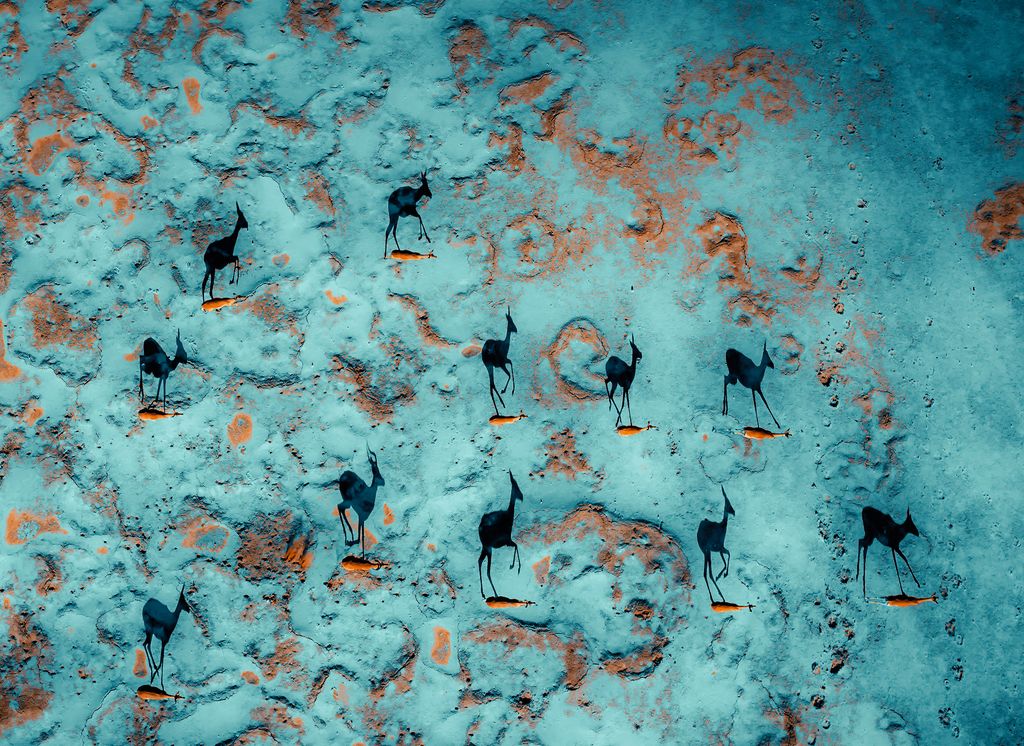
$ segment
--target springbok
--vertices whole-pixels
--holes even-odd
[[[866,599],[867,550],[876,538],[882,545],[891,549],[893,561],[899,583],[901,596],[905,595],[896,558],[897,554],[902,558],[918,587],[920,585],[907,559],[900,548],[901,541],[909,534],[920,536],[919,531],[913,521],[908,507],[905,520],[902,524],[898,523],[889,515],[871,507],[865,507],[862,512],[864,535],[858,542],[857,577],[860,578],[862,553],[864,558],[864,576],[862,580],[862,591]]]
[[[161,681],[161,689],[164,689],[163,671],[164,655],[170,638],[176,626],[181,612],[186,611],[193,615],[193,610],[185,598],[183,585],[174,611],[172,612],[162,603],[154,598],[150,598],[145,604],[142,611],[142,616],[145,634],[145,639],[143,645],[152,672],[150,681],[151,685],[159,670]],[[151,643],[154,635],[161,643],[161,652],[159,665],[157,665],[151,649]]]
[[[180,338],[180,329],[175,340],[177,344],[174,358],[170,359],[158,343],[151,337],[146,339],[143,344],[143,351],[139,358],[140,370],[140,398],[145,406],[143,379],[144,373],[154,376],[158,379],[158,386],[154,405],[160,398],[160,389],[162,384],[164,395],[164,406],[166,410],[166,383],[170,372],[176,369],[178,365],[187,363],[188,359]]]
[[[372,472],[371,484],[367,485],[364,480],[350,470],[343,471],[337,483],[343,500],[337,506],[346,545],[351,546],[360,543],[361,555],[365,556],[365,522],[374,510],[378,487],[386,485],[379,469],[376,455],[367,447],[367,456]],[[358,527],[357,532],[353,530],[345,514],[345,510],[351,506],[358,517]],[[352,540],[347,539],[351,533]]]
[[[724,596],[717,584],[717,578],[728,575],[730,553],[724,545],[729,515],[735,515],[735,512],[724,490],[724,485],[721,489],[724,500],[724,506],[723,519],[719,522],[714,522],[704,518],[700,523],[697,531],[697,541],[704,557],[703,574],[710,598],[714,604],[714,600],[708,580],[709,571],[713,572],[711,565],[711,552],[719,553],[723,561],[723,568],[717,576],[712,575],[711,581],[715,586],[724,602]]]
[[[214,288],[215,272],[233,263],[232,279],[229,284],[234,284],[240,274],[240,265],[239,258],[233,253],[240,230],[244,228],[248,228],[248,224],[236,201],[236,209],[237,215],[234,230],[229,236],[218,239],[210,243],[204,255],[204,261],[206,269],[201,288],[202,299],[205,301],[206,284],[208,279],[210,286],[210,300],[214,300]]]
[[[488,576],[494,596],[498,596],[491,575],[491,562],[493,549],[510,546],[514,548],[514,554],[510,570],[519,562],[519,572],[521,572],[521,562],[517,545],[512,539],[512,532],[516,500],[523,501],[523,495],[510,470],[511,493],[508,508],[487,513],[481,518],[478,531],[482,549],[478,561],[478,573],[480,584],[481,596],[485,598],[482,582],[482,563],[486,557]]]
[[[511,316],[509,306],[506,313],[507,326],[504,340],[489,339],[483,344],[481,357],[489,375],[490,394],[495,410],[495,415],[499,414],[498,406],[495,402],[495,393],[498,393],[498,399],[504,408],[505,405],[501,395],[507,390],[510,382],[512,386],[512,394],[515,394],[514,369],[508,355],[512,334],[519,332]],[[494,367],[500,368],[508,377],[502,392],[497,392],[494,380]]]
[[[384,258],[387,258],[387,249],[389,234],[394,237],[396,248],[401,249],[397,240],[397,226],[399,217],[410,216],[415,217],[419,220],[420,230],[419,239],[426,238],[427,243],[431,243],[416,207],[418,201],[424,197],[431,198],[432,194],[428,185],[426,172],[421,172],[421,185],[415,188],[404,186],[393,191],[388,200],[389,223],[385,233],[385,239]]]
[[[734,349],[728,349],[726,353],[726,362],[729,373],[724,377],[723,400],[723,415],[728,415],[728,402],[727,397],[728,385],[738,383],[751,390],[756,423],[759,428],[759,422],[756,403],[756,395],[760,395],[764,404],[775,422],[776,427],[781,427],[771,410],[764,396],[761,385],[766,368],[775,368],[774,364],[768,354],[765,341],[761,362],[758,366],[751,359]]]
[[[628,412],[630,427],[632,424],[629,392],[635,376],[638,361],[642,359],[642,354],[635,344],[635,339],[631,334],[630,343],[632,358],[630,365],[617,356],[610,357],[606,364],[606,391],[609,402],[609,408],[614,407],[614,396],[617,386],[622,388],[622,402],[616,407],[617,415],[616,426],[621,425],[621,409],[625,406]]]

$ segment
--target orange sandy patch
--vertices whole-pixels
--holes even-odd
[[[75,143],[59,132],[41,137],[34,141],[26,160],[29,169],[34,175],[39,176],[49,168],[53,161],[59,153],[73,146]]]
[[[329,301],[334,305],[340,305],[344,303],[348,300],[347,296],[343,295],[336,295],[330,290],[324,290],[325,294]]]
[[[537,584],[542,586],[546,584],[547,582],[550,569],[550,555],[543,557],[543,558],[532,565],[533,570]]]
[[[335,205],[330,193],[330,186],[326,178],[316,172],[310,171],[306,171],[304,175],[304,183],[306,187],[306,198],[313,202],[323,213],[333,216],[337,215]]]
[[[251,416],[246,413],[238,413],[227,427],[227,435],[232,446],[236,447],[249,441],[252,437],[253,427]]]
[[[282,253],[272,257],[272,262],[275,266],[279,267],[283,267],[288,264],[290,260],[290,256],[286,253]]]
[[[994,197],[979,204],[975,210],[968,226],[968,230],[982,237],[982,248],[988,255],[993,256],[1003,252],[1010,241],[1024,239],[1024,232],[1021,228],[1021,220],[1024,215],[1024,183],[1016,183],[997,190]]]
[[[246,670],[241,673],[241,678],[249,684],[253,685],[257,685],[260,683],[260,679],[255,672]]]
[[[427,345],[444,348],[454,347],[454,343],[441,336],[433,326],[430,321],[429,315],[425,308],[421,305],[418,299],[410,295],[391,293],[388,298],[398,302],[407,309],[412,312],[415,317],[417,329],[421,338]]]
[[[564,325],[552,343],[541,350],[541,357],[547,360],[555,379],[555,395],[560,404],[582,404],[587,402],[600,401],[606,397],[604,390],[588,390],[574,382],[581,377],[591,382],[596,389],[604,389],[604,378],[591,372],[590,366],[598,363],[607,357],[610,350],[607,339],[602,332],[586,319],[574,319]],[[592,351],[590,358],[584,362],[583,370],[574,370],[570,376],[562,372],[562,357],[573,343],[580,343],[590,347]],[[553,403],[549,398],[541,397],[541,405],[549,406]],[[541,390],[546,389],[538,384],[534,387]]]
[[[540,472],[542,474],[561,474],[575,480],[578,474],[589,473],[593,471],[584,454],[576,449],[575,434],[567,428],[552,435],[545,447],[547,462]]]
[[[202,110],[202,106],[199,100],[200,84],[196,78],[192,77],[187,77],[182,82],[182,87],[187,99],[190,109],[193,114],[199,114]]]
[[[155,127],[160,123],[156,119],[152,117],[147,115],[143,115],[140,120],[140,121],[145,131]]]
[[[220,524],[212,523],[201,517],[196,517],[179,529],[184,535],[182,543],[183,547],[197,550],[218,553],[226,547],[230,536],[228,529]]]
[[[96,327],[94,323],[72,312],[65,306],[59,302],[52,288],[46,286],[25,297],[22,304],[30,311],[32,317],[33,345],[38,349],[62,345],[74,350],[92,350],[97,340]]]
[[[6,526],[6,540],[9,545],[21,545],[29,542],[44,533],[68,533],[60,525],[56,516],[51,514],[44,516],[37,515],[30,512],[12,509],[8,515]],[[31,535],[26,534],[31,531]]]
[[[434,640],[431,652],[431,657],[434,662],[440,665],[448,665],[451,653],[451,636],[449,631],[443,627],[438,626],[434,628]]]
[[[395,518],[394,514],[391,508],[385,503],[383,506],[383,525],[390,525],[394,522]]]
[[[54,661],[51,642],[40,629],[32,624],[31,612],[10,611],[7,619],[9,632],[5,637],[7,642],[0,648],[0,737],[10,730],[40,718],[49,706],[54,693],[41,688],[42,679],[39,675],[40,663]],[[10,609],[9,599],[5,598],[4,607]]]
[[[6,348],[4,338],[4,329],[2,320],[0,320],[0,382],[10,382],[20,377],[21,373],[20,369],[5,360],[6,352]]]
[[[473,63],[482,63],[486,60],[489,44],[486,35],[478,25],[470,21],[464,21],[450,42],[448,57],[452,67],[459,99],[470,91],[465,79]],[[494,78],[490,75],[484,84],[489,84]]]
[[[27,425],[32,426],[44,415],[44,408],[34,405],[37,403],[33,400],[26,404],[26,407],[21,418]]]
[[[138,647],[135,651],[135,661],[132,671],[133,675],[139,678],[145,678],[148,674],[148,666],[145,651]]]
[[[481,354],[482,350],[481,346],[477,344],[470,344],[462,350],[463,357],[469,358]]]

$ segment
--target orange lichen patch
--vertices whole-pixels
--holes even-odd
[[[4,329],[2,320],[0,320],[0,382],[9,382],[15,380],[21,376],[21,370],[17,367],[5,360],[6,350],[3,333]]]
[[[160,123],[156,119],[152,117],[147,115],[143,115],[140,120],[144,130],[148,130],[155,127]]]
[[[805,108],[807,104],[796,83],[798,72],[777,53],[763,47],[750,47],[732,54],[726,53],[707,63],[700,62],[680,69],[677,79],[677,108],[683,105],[701,104],[707,106],[727,98],[735,89],[741,91],[738,103],[740,108],[760,113],[764,119],[783,125],[791,122],[797,110]]]
[[[101,555],[105,555],[109,553],[109,549],[105,546],[101,546],[97,548],[97,553]]]
[[[76,198],[76,203],[81,207],[86,207],[90,204],[90,199],[88,195],[83,194]]]
[[[190,109],[193,114],[199,114],[202,110],[202,106],[199,100],[200,84],[196,78],[192,77],[187,77],[182,82],[182,87],[187,99]]]
[[[336,213],[335,205],[330,193],[330,186],[325,177],[318,173],[311,171],[306,171],[303,178],[306,189],[306,198],[312,202],[323,212],[334,217]]]
[[[1007,98],[1008,117],[997,126],[997,141],[1004,149],[1007,158],[1013,158],[1024,140],[1024,94],[1018,94]]]
[[[32,314],[33,345],[38,349],[61,345],[76,350],[92,350],[97,340],[96,325],[83,317],[75,314],[59,302],[51,287],[44,286],[23,299],[22,303]]]
[[[44,415],[44,411],[42,407],[36,406],[36,400],[32,400],[27,403],[25,409],[22,414],[21,419],[26,424],[31,427]]]
[[[544,628],[538,629],[531,628],[509,618],[501,622],[486,624],[465,634],[464,639],[470,642],[482,644],[494,644],[503,646],[505,658],[520,648],[534,649],[542,653],[550,651],[561,655],[565,672],[564,685],[569,690],[579,689],[586,675],[588,667],[585,642],[581,634],[576,633],[570,641],[566,642],[553,632]]]
[[[286,253],[281,253],[283,254],[274,255],[271,260],[275,267],[284,267],[288,264],[290,260],[290,256]]]
[[[391,293],[388,298],[396,301],[414,314],[419,335],[426,344],[430,346],[445,348],[454,347],[455,343],[441,336],[432,325],[427,311],[414,296]]]
[[[470,358],[480,354],[482,351],[482,347],[477,344],[470,344],[463,349],[461,353],[463,357]]]
[[[145,651],[140,648],[136,648],[135,653],[135,660],[132,671],[133,675],[139,678],[145,678],[148,674],[148,665]]]
[[[7,240],[13,240],[33,231],[39,226],[42,220],[41,210],[29,207],[33,202],[37,202],[40,193],[22,184],[14,183],[0,190],[0,224],[5,232]],[[9,279],[11,258],[9,248],[4,248],[0,265],[0,291],[6,291]]]
[[[532,565],[533,570],[537,584],[542,586],[547,583],[550,569],[550,555],[544,557]]]
[[[576,449],[575,434],[568,428],[551,435],[545,449],[548,461],[538,474],[561,474],[575,480],[578,474],[592,473],[593,471],[584,454]]]
[[[752,263],[749,258],[747,237],[741,223],[735,216],[716,211],[694,229],[703,247],[706,259],[696,254],[686,272],[689,276],[707,271],[709,262],[719,258],[718,288],[733,293],[728,302],[730,308],[739,312],[738,324],[749,325],[751,317],[769,323],[776,310],[771,306],[771,293],[755,291],[752,278]]]
[[[469,87],[466,82],[468,74],[472,65],[482,63],[486,60],[489,45],[486,35],[478,25],[470,21],[464,21],[458,28],[450,43],[448,58],[452,67],[458,92],[457,97],[461,98],[468,93]],[[493,76],[488,76],[483,85],[489,85],[493,80]]]
[[[10,545],[22,545],[34,539],[44,533],[53,533],[68,534],[61,526],[56,516],[52,514],[48,515],[37,515],[31,512],[12,509],[8,515],[6,523],[6,542]]]
[[[75,143],[60,132],[56,132],[39,138],[33,142],[32,147],[26,158],[26,162],[30,171],[35,175],[39,176],[48,169],[57,155],[62,151],[72,147]]]
[[[236,312],[246,311],[262,321],[273,331],[283,331],[298,339],[300,343],[304,338],[304,332],[300,330],[297,317],[285,306],[276,297],[280,287],[275,284],[266,287],[261,294],[252,298],[248,304],[235,308]]]
[[[0,13],[9,13],[13,18],[0,24],[0,45],[4,50],[5,63],[4,67],[9,74],[15,73],[23,56],[29,49],[27,42],[16,19],[18,9],[9,3],[1,3],[0,8]]]
[[[301,577],[312,563],[313,555],[307,548],[313,544],[313,534],[300,532],[298,523],[293,519],[291,511],[273,516],[261,514],[254,517],[247,526],[238,530],[240,545],[236,557],[238,569],[245,572],[246,577],[253,582],[287,576],[297,572]]]
[[[434,640],[431,652],[431,657],[434,662],[440,665],[446,665],[449,663],[451,654],[451,635],[448,630],[440,626],[434,627]]]
[[[769,709],[764,712],[767,719],[783,730],[785,734],[779,745],[784,746],[798,746],[815,742],[819,734],[817,728],[809,725],[803,721],[801,714],[807,707],[792,707],[784,703],[780,709]]]
[[[982,248],[988,255],[993,256],[1003,252],[1006,248],[1009,241],[1024,239],[1024,232],[1021,227],[1021,220],[1024,215],[1024,183],[1015,183],[997,190],[994,197],[979,204],[973,214],[967,230],[982,236]]]
[[[624,564],[630,556],[640,561],[648,572],[660,570],[668,573],[675,588],[690,588],[690,572],[684,553],[676,540],[657,527],[643,521],[619,519],[608,514],[603,505],[585,504],[576,508],[561,520],[535,525],[521,534],[520,543],[537,540],[547,545],[562,545],[569,541],[595,537],[603,543],[598,555],[598,563],[612,575],[620,575]]]
[[[499,99],[504,106],[515,103],[534,105],[537,100],[543,96],[555,81],[555,77],[550,72],[546,72],[507,86],[500,91]]]
[[[391,508],[385,503],[382,507],[383,513],[383,525],[390,525],[394,522],[395,518],[394,514]]]
[[[332,360],[333,373],[340,380],[354,387],[353,402],[376,422],[391,422],[397,405],[410,404],[415,400],[415,392],[411,385],[404,380],[393,377],[386,377],[374,371],[360,361],[341,355],[336,355]]]
[[[603,361],[609,355],[609,345],[604,335],[588,319],[574,319],[564,325],[552,343],[541,350],[540,355],[548,362],[555,379],[555,395],[561,404],[583,404],[587,402],[599,401],[607,396],[604,390],[604,379],[590,370],[591,366]],[[578,371],[571,374],[563,371],[561,359],[573,344],[582,344],[591,348],[591,354]],[[542,396],[539,402],[545,406],[551,406],[554,402]],[[576,381],[581,379],[593,385],[592,389],[585,388]],[[537,390],[543,391],[544,387],[535,384]]]
[[[347,296],[343,295],[338,296],[334,294],[331,290],[324,290],[325,294],[329,300],[333,305],[340,305],[344,303],[348,300]]]
[[[186,524],[178,529],[184,536],[182,543],[183,547],[209,552],[218,553],[226,547],[230,536],[228,529],[220,524],[210,522],[205,518],[200,516],[192,519]]]
[[[260,679],[255,672],[246,670],[241,673],[241,678],[249,684],[253,685],[257,685],[260,683]]]
[[[114,214],[126,224],[132,223],[135,216],[132,207],[132,196],[131,192],[127,193],[120,192],[109,189],[103,189],[100,193],[100,203],[105,204],[109,203]]]
[[[50,669],[54,664],[49,640],[40,629],[31,623],[31,613],[11,611],[8,615],[8,627],[7,644],[0,648],[0,736],[17,727],[38,719],[43,715],[54,694],[41,688],[41,671]],[[11,608],[5,598],[5,608]]]
[[[38,555],[35,559],[39,569],[39,579],[35,587],[36,592],[41,596],[44,597],[61,590],[63,582],[63,575],[58,561],[55,557],[42,555]]]
[[[247,442],[251,439],[253,431],[253,425],[251,416],[246,413],[241,412],[236,414],[232,421],[227,427],[227,435],[232,446],[236,447]]]

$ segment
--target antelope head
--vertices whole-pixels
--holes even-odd
[[[237,202],[236,203],[237,221],[237,225],[238,229],[248,229],[248,224]]]
[[[766,342],[764,344],[762,357],[761,364],[762,369],[766,367],[774,369],[775,368],[774,364],[767,351],[767,347]]]
[[[180,338],[180,328],[177,332],[176,341],[176,350],[174,358],[170,363],[171,368],[174,369],[179,365],[188,363],[188,360],[186,352]]]
[[[367,456],[373,475],[373,483],[381,486],[385,485],[385,481],[379,469],[376,454],[370,450],[367,445]]]
[[[511,493],[515,500],[522,501],[523,499],[523,494],[510,470],[509,469],[509,474],[511,485]]]
[[[510,307],[507,307],[506,318],[508,331],[512,333],[517,333],[518,330],[511,316]]]

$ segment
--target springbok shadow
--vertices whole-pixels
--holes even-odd
[[[361,549],[361,556],[365,556],[365,522],[375,508],[376,494],[379,487],[385,485],[385,481],[380,472],[376,456],[367,446],[366,451],[372,474],[371,484],[367,485],[364,480],[350,470],[343,472],[339,478],[338,485],[342,500],[337,506],[345,540],[347,546],[353,546],[358,543]],[[353,508],[358,518],[358,531],[353,531],[344,511],[349,507]]]
[[[518,330],[511,316],[510,307],[506,311],[506,334],[504,340],[487,339],[482,348],[481,358],[489,376],[490,395],[495,409],[495,416],[500,415],[495,398],[496,392],[502,407],[505,406],[502,396],[508,388],[510,381],[512,386],[512,396],[515,392],[514,368],[508,356],[512,334],[517,332]],[[496,367],[501,369],[508,376],[505,387],[498,393],[494,381],[494,371]]]
[[[616,427],[621,424],[621,411],[624,406],[627,410],[629,418],[629,426],[633,427],[631,413],[629,392],[635,376],[638,361],[642,359],[642,354],[635,344],[635,339],[631,334],[630,341],[632,356],[630,364],[616,356],[610,357],[606,364],[606,379],[605,383],[610,409],[614,406],[617,412]],[[617,386],[622,388],[622,402],[615,407],[614,397]]]
[[[723,400],[723,415],[728,415],[728,385],[738,383],[751,390],[756,423],[759,428],[759,420],[757,412],[756,395],[760,395],[763,402],[775,422],[776,427],[781,427],[771,410],[764,396],[761,386],[766,368],[775,368],[774,364],[768,354],[765,341],[760,364],[755,364],[751,359],[734,349],[728,349],[726,353],[726,361],[728,372],[724,377]]]
[[[204,255],[204,261],[206,269],[201,288],[202,300],[205,301],[207,280],[209,282],[210,301],[214,301],[214,285],[216,271],[233,264],[232,277],[229,284],[235,284],[240,274],[240,262],[238,256],[233,253],[241,229],[248,228],[248,224],[236,201],[236,221],[233,231],[229,236],[218,239],[210,243]]]
[[[703,569],[703,574],[711,602],[716,603],[708,582],[709,574],[713,572],[711,562],[711,554],[715,552],[719,553],[723,562],[723,567],[716,577],[712,574],[711,580],[722,599],[725,603],[725,599],[717,583],[717,579],[723,576],[728,577],[730,552],[725,548],[724,544],[727,528],[729,515],[736,514],[723,488],[721,487],[724,503],[723,519],[719,522],[702,519],[697,530],[697,543],[704,556]]]
[[[154,405],[160,401],[161,385],[163,389],[163,396],[164,412],[166,408],[167,394],[166,384],[169,374],[180,365],[188,362],[187,356],[180,338],[180,329],[176,337],[176,351],[173,359],[169,358],[155,339],[151,338],[144,340],[142,353],[139,358],[140,372],[140,398],[145,408],[145,399],[143,381],[143,373],[157,377],[158,383],[156,397],[153,402]]]
[[[902,558],[918,587],[920,585],[907,559],[900,548],[900,544],[908,534],[920,536],[919,532],[911,517],[908,507],[904,523],[898,523],[889,515],[872,507],[865,507],[862,512],[864,535],[858,542],[857,577],[861,576],[861,554],[864,558],[864,575],[862,579],[862,593],[866,599],[867,550],[876,538],[882,545],[891,549],[892,557],[900,589],[900,595],[905,596],[899,569],[896,560],[897,555]]]
[[[486,558],[488,579],[495,597],[500,598],[497,593],[491,575],[491,562],[493,549],[504,547],[513,547],[514,553],[510,570],[519,562],[519,571],[521,571],[521,562],[517,545],[512,539],[512,533],[515,511],[515,502],[523,500],[523,495],[510,470],[511,492],[507,509],[488,512],[481,518],[478,531],[482,549],[478,561],[478,574],[480,582],[481,597],[486,598],[482,583],[482,564]]]
[[[173,612],[166,606],[155,598],[150,598],[145,604],[142,611],[142,617],[145,634],[145,639],[143,645],[151,671],[150,685],[159,671],[161,683],[161,689],[164,689],[163,668],[165,651],[182,611],[193,614],[193,610],[185,598],[183,584],[177,604]],[[161,642],[161,652],[159,665],[157,664],[151,649],[151,643],[154,636]]]
[[[430,240],[416,206],[419,200],[424,197],[431,198],[432,194],[428,185],[426,172],[421,172],[421,184],[415,188],[404,186],[399,188],[392,192],[388,199],[388,207],[389,223],[386,229],[385,236],[384,258],[387,258],[387,248],[389,236],[393,236],[397,250],[401,250],[397,237],[397,226],[399,217],[413,216],[419,221],[420,229],[419,239],[425,238],[429,244]]]

